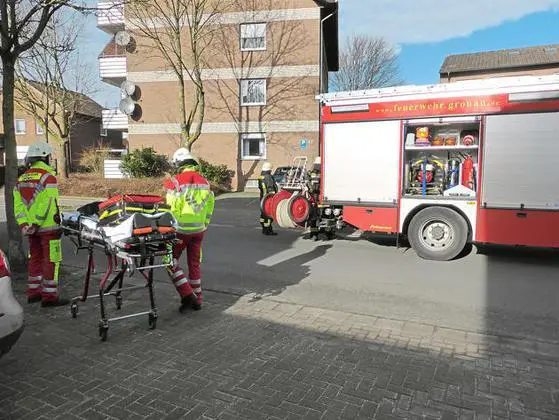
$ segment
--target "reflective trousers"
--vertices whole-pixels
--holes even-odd
[[[173,253],[174,265],[168,269],[169,273],[178,292],[181,297],[187,296],[195,292],[198,303],[202,303],[201,273],[200,268],[202,253],[202,243],[205,231],[199,233],[186,235],[178,233],[177,236],[181,242],[174,246]],[[183,269],[179,266],[179,262],[181,255],[186,250],[188,269],[188,276],[184,273]]]
[[[36,297],[41,296],[42,301],[56,301],[59,297],[60,288],[59,281],[59,274],[60,264],[62,260],[61,241],[61,231],[48,232],[35,234],[28,237],[29,245],[28,278],[27,297]]]

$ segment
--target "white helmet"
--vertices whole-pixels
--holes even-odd
[[[43,141],[39,141],[31,145],[30,145],[27,151],[26,158],[41,158],[46,157],[52,154],[53,150],[51,146],[47,143]]]
[[[268,162],[265,162],[262,167],[262,171],[271,171],[272,169],[272,164]]]
[[[321,165],[322,161],[321,162],[321,157],[316,157],[314,161],[314,165]]]
[[[187,160],[193,160],[198,164],[200,163],[199,162],[197,158],[189,151],[185,148],[180,148],[173,154],[172,161],[174,165],[179,164]]]

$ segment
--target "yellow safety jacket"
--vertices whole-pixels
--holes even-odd
[[[186,234],[200,233],[206,230],[209,224],[214,209],[215,199],[213,192],[211,191],[209,182],[201,175],[196,170],[196,166],[187,166],[180,169],[181,173],[165,181],[164,186],[166,190],[166,202],[171,207],[171,211],[178,224],[177,229],[179,233]]]
[[[59,194],[57,180],[54,169],[43,162],[39,161],[32,164],[30,168],[23,174],[19,177],[15,188],[13,192],[15,213],[17,222],[22,228],[26,225],[35,225],[39,226],[38,233],[59,230],[60,228]]]

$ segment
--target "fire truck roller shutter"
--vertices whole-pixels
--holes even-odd
[[[328,202],[361,203],[388,205],[395,205],[398,199],[400,175],[399,170],[401,131],[400,120],[395,121],[334,123],[324,124],[324,146],[323,150],[324,168],[324,200]]]
[[[481,203],[488,208],[510,209],[559,210],[559,113],[549,113],[488,116],[486,122],[482,180],[482,192]]]
[[[480,200],[480,208],[476,225],[476,242],[554,248],[559,248],[559,112],[489,116],[486,118],[484,147],[481,177],[482,190]]]

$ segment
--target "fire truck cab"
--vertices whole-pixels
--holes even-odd
[[[323,94],[318,97],[322,105],[321,142],[322,167],[320,205],[342,207],[341,220],[363,231],[406,236],[418,255],[426,259],[449,260],[457,258],[469,243],[497,244],[516,246],[559,248],[559,76],[524,76],[420,86],[406,86],[373,90]]]

